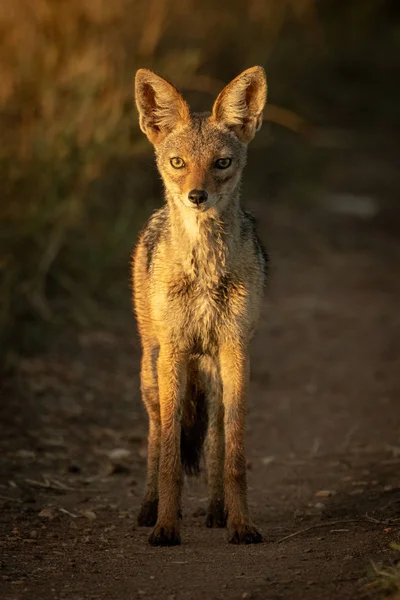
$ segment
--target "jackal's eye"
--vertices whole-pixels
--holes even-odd
[[[228,168],[231,164],[232,163],[232,159],[230,158],[220,158],[215,161],[215,167],[219,169],[224,169]]]
[[[184,167],[185,165],[185,163],[182,158],[178,157],[174,157],[170,159],[170,163],[174,169],[180,169]]]

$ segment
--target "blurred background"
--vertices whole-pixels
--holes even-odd
[[[114,0],[108,3],[103,0],[0,0],[0,213],[1,217],[0,248],[0,341],[3,366],[10,367],[19,353],[34,352],[51,342],[51,336],[75,322],[84,327],[103,321],[109,308],[130,312],[129,269],[131,250],[147,215],[161,203],[159,178],[154,168],[152,149],[139,129],[133,94],[133,78],[137,67],[149,67],[181,88],[194,109],[207,110],[225,83],[246,68],[258,63],[266,68],[269,85],[269,102],[265,115],[265,125],[251,148],[250,165],[245,175],[267,202],[322,206],[328,214],[344,213],[365,219],[382,219],[387,236],[397,234],[398,136],[400,121],[400,9],[395,0],[221,0],[217,3],[206,0]]]
[[[390,584],[400,590],[400,408],[400,216],[398,193],[400,186],[400,0],[33,0],[0,0],[0,373],[0,436],[0,598],[153,598],[228,598],[372,598],[372,588],[363,587],[369,564],[388,564],[399,565],[389,573]],[[145,549],[148,532],[134,526],[145,479],[147,420],[140,398],[140,347],[131,306],[130,277],[131,253],[146,219],[164,200],[152,148],[140,130],[132,92],[136,68],[149,67],[181,89],[194,110],[209,110],[218,92],[241,71],[258,63],[266,69],[269,89],[264,125],[250,146],[243,186],[243,202],[256,216],[259,233],[270,255],[270,278],[258,330],[252,348],[252,372],[247,423],[249,496],[254,517],[270,542],[251,554],[228,549],[222,537],[202,527],[207,492],[204,479],[188,484],[184,507],[183,547],[173,555]],[[329,529],[344,518],[345,529]]]

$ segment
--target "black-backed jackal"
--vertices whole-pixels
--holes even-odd
[[[263,538],[250,519],[247,499],[246,466],[244,447],[246,400],[249,372],[248,347],[259,313],[266,270],[266,255],[256,234],[253,218],[240,206],[239,186],[246,159],[246,147],[261,125],[267,89],[265,74],[261,67],[253,67],[240,74],[218,95],[211,113],[192,114],[180,93],[169,83],[149,70],[141,69],[136,74],[136,101],[140,116],[140,126],[155,148],[157,164],[165,186],[166,205],[153,214],[142,233],[135,251],[133,273],[134,302],[142,346],[141,389],[149,420],[147,487],[138,519],[140,525],[155,526],[149,539],[151,545],[172,545],[180,543],[179,521],[183,472],[197,473],[202,446],[205,442],[209,490],[209,502],[206,520],[207,527],[228,525],[230,543],[258,543]]]

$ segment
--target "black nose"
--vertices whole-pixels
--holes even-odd
[[[203,190],[194,189],[189,192],[188,196],[189,200],[197,205],[198,205],[206,201],[208,197],[208,193],[204,190]]]

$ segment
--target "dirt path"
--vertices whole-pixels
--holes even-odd
[[[135,526],[144,481],[146,421],[138,393],[139,350],[132,317],[125,314],[102,331],[74,332],[57,339],[51,353],[21,363],[17,376],[3,385],[1,400],[0,597],[5,600],[129,600],[139,598],[180,600],[189,599],[361,599],[375,593],[368,585],[371,561],[390,561],[390,542],[400,538],[400,335],[400,243],[386,235],[376,220],[372,224],[339,218],[327,221],[326,214],[273,206],[264,214],[260,204],[253,207],[271,255],[271,281],[260,328],[252,349],[252,382],[248,421],[249,496],[254,519],[264,532],[266,543],[252,547],[228,546],[224,531],[206,529],[203,525],[206,491],[203,479],[186,483],[181,548],[151,548],[147,543],[148,530]],[[285,538],[308,527],[306,532]]]

